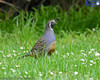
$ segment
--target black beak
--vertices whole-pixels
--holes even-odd
[[[54,22],[52,23],[51,24],[52,27],[56,24],[58,23]]]

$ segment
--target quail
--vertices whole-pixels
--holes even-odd
[[[47,22],[45,30],[43,35],[42,36],[36,43],[33,47],[30,52],[29,52],[23,56],[21,57],[23,58],[27,56],[34,56],[36,59],[38,56],[45,55],[46,52],[49,57],[50,57],[53,52],[55,51],[56,45],[56,40],[55,35],[53,29],[54,25],[57,24],[55,20],[56,19],[53,19]]]

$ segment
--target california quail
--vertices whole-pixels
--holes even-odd
[[[29,52],[23,56],[21,57],[23,58],[27,56],[33,56],[37,58],[37,56],[45,55],[46,51],[47,52],[49,56],[55,51],[56,45],[56,41],[54,33],[53,28],[54,25],[58,23],[55,22],[55,20],[52,20],[48,21],[48,23],[46,25],[45,31],[43,35],[36,43],[33,47],[30,52]]]

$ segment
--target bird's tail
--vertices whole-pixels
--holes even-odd
[[[28,53],[18,58],[19,59],[24,58],[33,54],[30,52],[28,52]]]
[[[23,58],[29,55],[26,54],[20,57]]]
[[[32,52],[28,52],[28,53],[20,57],[23,58],[29,56],[33,55],[32,54]]]

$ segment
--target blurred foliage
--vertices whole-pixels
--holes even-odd
[[[2,8],[6,10],[9,9],[7,10],[11,10],[8,8],[12,7],[16,7],[15,8],[19,9],[23,10],[21,9],[29,11],[34,10],[31,8],[35,7],[33,8],[38,8],[41,4],[45,6],[56,5],[60,5],[62,9],[66,11],[67,10],[68,10],[71,5],[77,6],[75,5],[84,6],[85,0],[52,0],[54,1],[50,0],[0,0],[1,4],[0,3],[0,8]]]
[[[92,7],[93,8],[87,7],[81,7],[81,9],[78,5],[75,9],[74,6],[72,6],[70,7],[70,11],[67,11],[63,12],[63,11],[59,5],[58,4],[55,8],[55,6],[46,6],[40,5],[42,6],[38,9],[33,8],[33,10],[36,12],[32,13],[33,12],[29,13],[28,12],[24,13],[24,11],[20,11],[19,13],[21,13],[17,16],[16,17],[5,20],[4,19],[0,19],[0,25],[1,31],[6,32],[6,31],[8,32],[12,32],[16,27],[20,29],[21,31],[22,29],[22,28],[28,25],[30,28],[30,30],[33,25],[34,27],[34,29],[39,32],[39,34],[44,31],[44,29],[48,20],[58,18],[60,19],[60,22],[56,22],[58,23],[54,29],[56,33],[61,33],[62,35],[62,31],[75,31],[75,32],[77,31],[78,33],[86,31],[88,28],[91,29],[95,28],[99,28],[100,22],[99,15],[100,17],[100,12],[99,10]],[[78,9],[78,11],[75,10]]]
[[[58,5],[61,7],[62,11],[70,11],[70,6],[72,6],[73,5],[75,9],[76,6],[83,7],[85,6],[85,0],[52,0],[54,1],[50,0],[0,0],[0,10],[4,15],[5,13],[5,18],[7,19],[13,16],[14,15],[15,16],[19,14],[19,11],[24,11],[24,14],[27,10],[29,14],[31,12],[35,12],[33,9],[33,8],[38,9],[39,9],[41,5],[48,6],[55,6],[56,7]],[[77,9],[76,10],[77,12]]]

